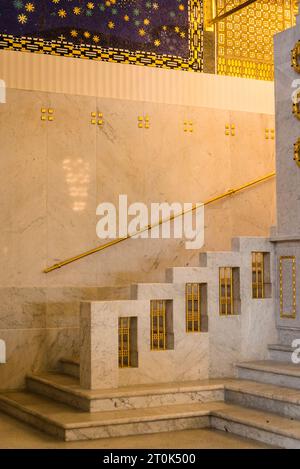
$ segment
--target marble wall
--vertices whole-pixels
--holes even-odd
[[[0,274],[0,286],[79,286],[118,285],[138,280],[161,280],[165,266],[189,264],[196,256],[196,252],[188,252],[177,241],[135,240],[90,257],[47,275],[42,272],[45,267],[100,244],[96,236],[96,206],[101,202],[117,202],[120,193],[128,194],[128,202],[200,202],[274,170],[274,141],[265,137],[265,128],[274,128],[273,116],[203,108],[123,101],[57,94],[8,90],[7,103],[0,106],[0,127],[2,190],[4,198],[0,214],[2,223],[1,238],[2,260]],[[265,235],[273,222],[274,212],[274,182],[267,182],[229,199],[217,203],[206,209],[206,224],[205,249],[213,250],[229,248],[232,235]],[[91,125],[90,113],[97,110],[104,114],[104,127]],[[54,109],[54,122],[40,121],[42,106]],[[150,115],[150,129],[138,129],[137,118],[141,115]],[[236,137],[225,136],[225,123],[235,124]],[[194,133],[184,132],[184,120],[193,121]]]
[[[96,237],[96,206],[103,201],[116,202],[120,193],[128,194],[128,202],[199,202],[274,170],[274,141],[265,137],[265,128],[275,128],[273,115],[174,105],[8,89],[6,104],[0,106],[0,158],[2,197],[0,208],[1,231],[0,302],[0,338],[7,342],[8,364],[0,366],[0,388],[21,386],[26,372],[54,366],[61,355],[75,356],[79,354],[78,335],[79,300],[90,300],[129,297],[125,285],[139,281],[162,281],[166,267],[197,265],[198,251],[187,251],[180,240],[132,240],[46,275],[42,270],[47,266],[91,248],[101,243]],[[274,220],[274,181],[270,181],[207,208],[205,218],[205,250],[229,249],[232,235],[266,235]],[[91,111],[103,112],[104,127],[91,124]],[[150,129],[138,129],[137,117],[147,114],[150,118]],[[41,107],[54,109],[53,121],[41,121]],[[236,136],[225,136],[226,123],[235,124]],[[193,122],[193,132],[183,132],[185,119]]]

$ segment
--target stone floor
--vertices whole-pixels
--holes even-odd
[[[181,448],[210,449],[247,449],[270,448],[270,446],[257,443],[251,440],[240,438],[230,434],[207,429],[192,430],[126,437],[87,441],[85,442],[62,442],[0,412],[0,449],[33,448],[38,449],[106,449],[125,448],[132,449],[143,448],[147,449],[154,448],[164,448],[177,449]]]

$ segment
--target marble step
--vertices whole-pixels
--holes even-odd
[[[267,360],[265,361],[258,361],[239,363],[236,365],[238,378],[252,381],[256,381],[286,387],[297,389],[300,389],[300,365],[290,363],[286,363],[278,361]]]
[[[26,392],[14,392],[0,393],[0,410],[43,431],[66,441],[76,441],[141,434],[146,434],[198,428],[213,428],[228,432],[280,447],[287,448],[300,448],[300,422],[265,412],[246,408],[221,402],[215,402],[191,404],[164,406],[141,409],[119,410],[93,413],[83,412],[34,393]]]
[[[300,449],[300,422],[296,420],[260,410],[256,410],[234,405],[227,404],[227,405],[212,411],[210,420],[211,428],[231,433],[271,445],[278,447],[289,449]]]
[[[244,380],[235,380],[225,385],[225,402],[236,404],[242,406],[272,412],[287,417],[300,420],[300,390],[278,386],[276,385],[257,382]]]
[[[193,381],[181,383],[151,384],[147,385],[139,385],[115,389],[99,390],[89,390],[81,388],[78,379],[70,376],[54,372],[38,375],[31,375],[27,376],[26,381],[27,389],[31,391],[88,412],[109,411],[119,409],[130,409],[148,407],[154,407],[162,405],[183,404],[224,400],[224,381],[214,380]]]
[[[79,379],[80,375],[80,366],[79,359],[69,358],[63,358],[59,360],[59,368],[61,372],[65,374]]]
[[[186,429],[209,428],[209,416],[211,411],[225,405],[223,402],[217,402],[164,406],[141,409],[119,410],[93,413],[83,412],[34,393],[24,391],[22,392],[9,392],[0,394],[0,410],[47,433],[55,436],[66,441],[73,441],[97,439],[102,438],[173,431]]]
[[[268,346],[270,360],[277,361],[285,362],[287,363],[291,363],[291,357],[294,350],[291,346],[282,344],[272,344]]]

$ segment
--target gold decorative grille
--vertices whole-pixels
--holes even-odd
[[[295,15],[297,8],[297,0],[259,0],[236,13],[217,23],[217,68],[218,74],[273,81],[274,77],[273,50],[273,37],[276,33],[287,29],[295,24]],[[217,14],[223,13],[231,9],[235,6],[241,4],[241,0],[217,0]]]
[[[130,358],[130,317],[122,317],[120,318],[119,319],[119,367],[122,368],[131,367]]]
[[[166,342],[167,340],[166,317],[166,300],[151,300],[150,304],[151,312],[151,350],[166,350],[167,346]]]
[[[220,315],[233,315],[234,313],[233,287],[233,268],[229,267],[219,267],[219,299]]]
[[[252,252],[252,297],[258,299],[262,299],[265,297],[264,286],[264,252]]]
[[[281,256],[279,263],[280,289],[280,318],[296,319],[296,260],[295,256]],[[291,311],[286,311],[289,307]],[[283,291],[287,289],[289,291]]]
[[[201,332],[201,297],[200,284],[196,283],[187,283],[186,286],[186,332]]]

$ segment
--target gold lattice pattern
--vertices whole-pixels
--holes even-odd
[[[128,317],[121,317],[123,318],[119,318],[119,367],[122,368],[130,367],[131,366],[130,359],[130,318]]]
[[[201,332],[201,307],[200,288],[200,284],[196,283],[187,283],[186,286],[186,332]]]
[[[234,315],[233,287],[233,269],[230,267],[220,267],[219,272],[219,303],[220,315]]]
[[[273,37],[276,33],[287,29],[295,24],[296,0],[257,0],[256,2],[218,23],[217,28],[217,68],[218,74],[250,78],[264,80],[274,80],[273,50]],[[242,0],[217,0],[217,13],[220,14],[231,9],[235,6],[241,4]]]
[[[166,341],[167,336],[166,325],[166,300],[151,300],[151,350],[166,350],[167,346]]]
[[[264,253],[262,252],[253,252],[252,255],[252,294],[253,298],[259,299],[263,299],[264,297]]]

